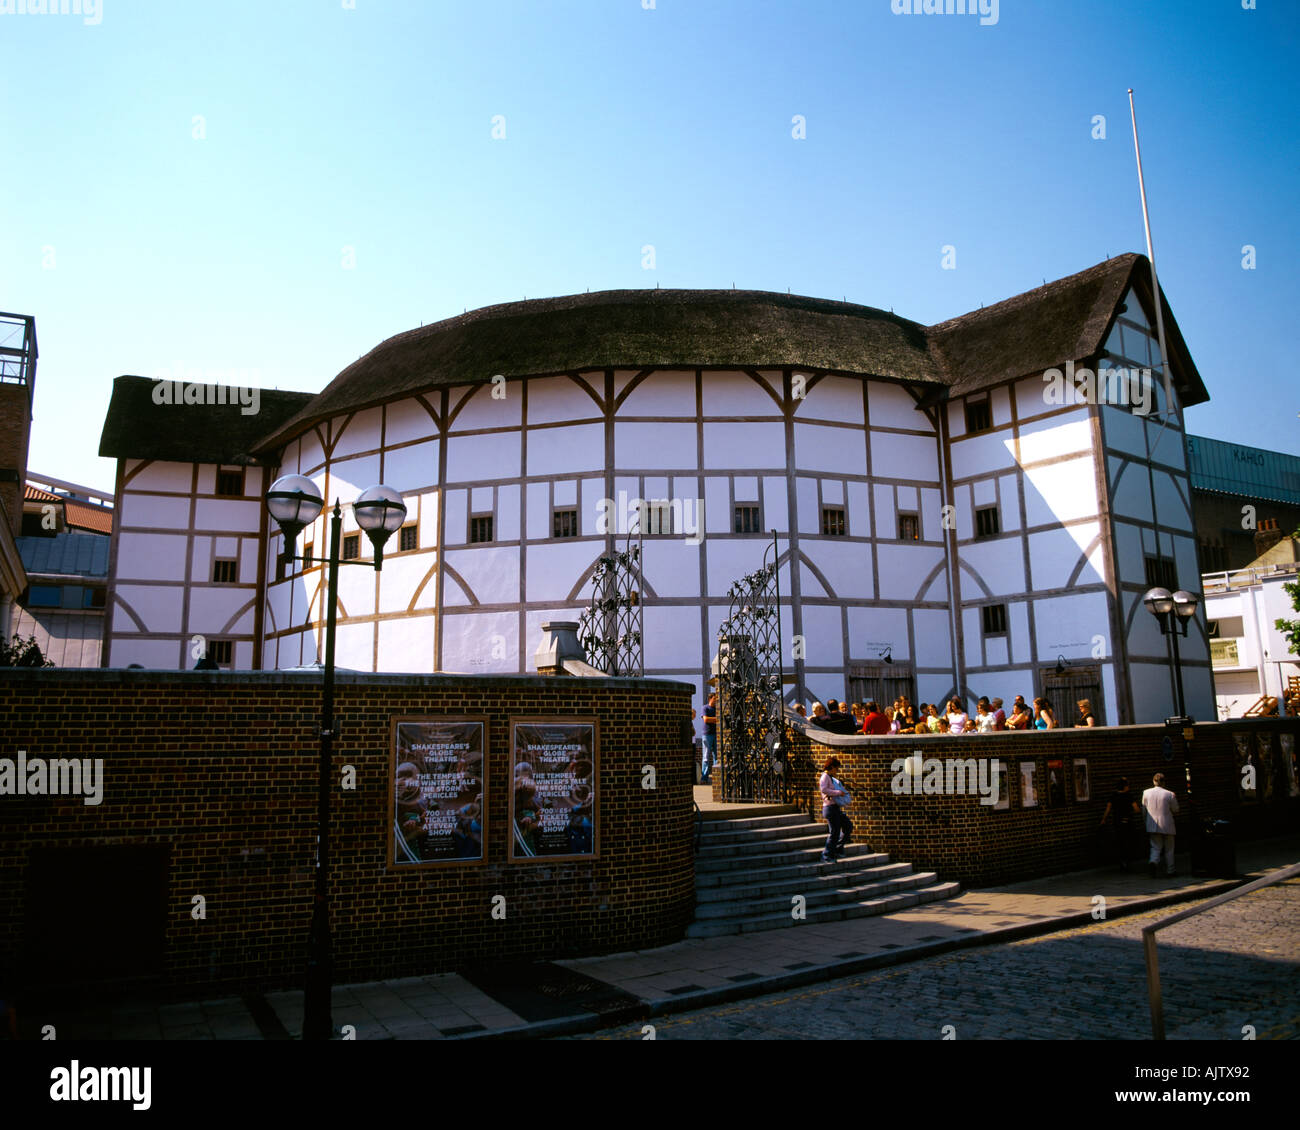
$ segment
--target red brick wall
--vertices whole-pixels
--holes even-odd
[[[472,960],[574,956],[665,944],[679,939],[693,915],[691,752],[683,736],[693,688],[661,680],[364,675],[339,677],[336,710],[342,728],[333,763],[331,892],[336,981],[351,981],[445,971]],[[86,806],[80,797],[0,797],[0,964],[21,963],[25,954],[25,877],[33,852],[52,847],[152,843],[169,845],[164,967],[155,974],[164,985],[270,988],[301,982],[313,889],[320,679],[310,674],[55,670],[0,672],[0,756],[104,758],[104,795],[100,806]],[[389,728],[392,715],[485,715],[489,717],[486,864],[389,870]],[[508,718],[521,715],[596,716],[600,732],[597,805],[599,859],[591,861],[508,863]],[[338,788],[343,765],[356,768],[356,790]],[[506,920],[491,918],[493,895],[506,896]],[[642,765],[656,766],[656,789],[642,788]],[[195,894],[206,899],[206,920],[190,917]],[[87,943],[112,923],[85,923]]]
[[[1232,819],[1238,839],[1300,828],[1300,798],[1291,798],[1278,735],[1289,732],[1300,749],[1300,719],[1251,720],[1196,725],[1190,753],[1192,796],[1187,793],[1180,732],[1172,737],[1173,761],[1164,760],[1164,726],[1134,726],[961,736],[846,738],[812,741],[802,732],[792,734],[792,779],[797,803],[820,820],[822,803],[816,785],[824,759],[835,755],[842,764],[841,778],[855,798],[849,812],[855,840],[969,886],[988,886],[1102,865],[1108,861],[1108,845],[1098,832],[1109,794],[1125,776],[1138,799],[1156,771],[1163,772],[1180,805],[1178,851],[1188,850],[1197,821],[1219,817]],[[1004,812],[979,803],[979,796],[897,795],[892,790],[895,760],[917,753],[924,758],[1001,758],[1010,770],[1001,787],[1010,787],[1010,808]],[[1258,800],[1240,803],[1234,734],[1264,738],[1273,769],[1271,794],[1265,796],[1267,760],[1259,771]],[[1053,808],[1046,805],[1046,764],[1049,759],[1063,761],[1064,804]],[[1021,807],[1019,762],[1035,761],[1038,808]],[[1092,799],[1082,803],[1075,797],[1072,766],[1075,759],[1087,761]]]

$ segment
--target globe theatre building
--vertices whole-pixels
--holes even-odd
[[[1065,722],[1086,692],[1106,723],[1155,721],[1175,712],[1167,644],[1140,599],[1152,584],[1200,589],[1181,409],[1209,398],[1167,303],[1164,307],[1168,359],[1159,354],[1148,261],[1131,253],[934,327],[851,303],[752,291],[615,291],[493,306],[394,336],[346,368],[318,395],[261,391],[257,406],[214,402],[213,389],[159,396],[159,381],[117,378],[99,453],[116,458],[118,515],[113,534],[105,665],[188,669],[205,647],[222,667],[284,669],[315,662],[324,622],[322,568],[290,562],[263,499],[274,478],[299,472],[345,503],[344,557],[371,554],[345,505],[372,483],[398,488],[408,507],[406,524],[386,546],[382,571],[341,570],[337,664],[358,671],[528,673],[544,621],[578,618],[599,557],[620,543],[638,499],[650,501],[654,532],[644,533],[642,602],[646,674],[690,681],[703,693],[733,580],[756,569],[776,531],[790,699],[909,697],[1049,695]],[[1203,612],[1181,647],[1188,708],[1197,718],[1215,717]],[[299,551],[325,555],[324,516],[299,536]]]

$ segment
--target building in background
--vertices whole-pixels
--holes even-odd
[[[25,486],[22,534],[16,541],[30,582],[19,603],[13,629],[23,638],[34,637],[45,658],[59,667],[96,667],[101,665],[113,514],[112,497],[103,492],[44,476],[29,474]]]
[[[27,577],[16,541],[21,532],[23,519],[23,485],[25,480],[38,352],[34,316],[0,313],[0,638],[7,642],[13,634],[14,609],[27,586]]]
[[[1203,579],[1218,718],[1240,717],[1257,704],[1262,696],[1272,696],[1283,709],[1288,695],[1300,688],[1300,657],[1291,652],[1285,635],[1275,627],[1277,619],[1296,620],[1295,605],[1283,586],[1300,581],[1300,540],[1284,536],[1262,555],[1242,569],[1206,574]]]
[[[197,389],[182,397],[143,377],[117,378],[99,452],[118,460],[106,665],[185,668],[202,645],[225,667],[286,669],[315,661],[322,624],[322,569],[291,563],[263,505],[268,484],[286,472],[312,476],[330,502],[382,481],[402,491],[409,517],[386,551],[383,572],[342,571],[337,662],[358,670],[526,672],[544,620],[576,618],[599,558],[615,547],[641,499],[652,502],[656,528],[644,536],[645,673],[705,684],[733,580],[756,569],[777,532],[790,697],[886,698],[905,685],[914,699],[1047,693],[1068,724],[1076,697],[1090,697],[1105,722],[1150,721],[1175,713],[1166,642],[1140,600],[1149,586],[1196,587],[1199,569],[1180,407],[1209,399],[1172,314],[1165,315],[1172,405],[1154,329],[1150,264],[1128,254],[982,310],[930,327],[867,306],[765,292],[644,290],[607,292],[489,307],[393,337],[347,368],[319,395],[261,392],[258,409]],[[1188,709],[1204,718],[1214,709],[1203,613],[1183,649]],[[364,557],[371,549],[347,510],[342,556]],[[298,552],[325,553],[324,516],[300,535]]]
[[[1190,435],[1186,439],[1193,505],[1202,570],[1207,573],[1242,570],[1282,538],[1300,528],[1300,457],[1294,455]]]

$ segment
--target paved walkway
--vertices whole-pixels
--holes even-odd
[[[789,989],[971,947],[1005,942],[1093,924],[1104,905],[1106,921],[1230,890],[1236,882],[1190,877],[1190,856],[1181,855],[1176,878],[1151,879],[1142,871],[1095,870],[983,890],[891,914],[731,937],[688,940],[657,949],[527,966],[491,965],[477,971],[343,986],[334,989],[334,1023],[348,1039],[444,1039],[533,1037],[575,1033]],[[23,1036],[40,1039],[42,1025],[53,1024],[59,1039],[297,1039],[301,1031],[302,992],[290,991],[207,1002],[125,1005],[112,1009],[30,1010],[19,1019]],[[1300,861],[1300,837],[1238,845],[1237,866],[1249,878]]]

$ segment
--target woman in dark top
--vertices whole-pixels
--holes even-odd
[[[1078,723],[1079,726],[1098,726],[1099,723],[1093,711],[1090,700],[1085,699],[1077,701],[1077,705],[1080,715]]]

